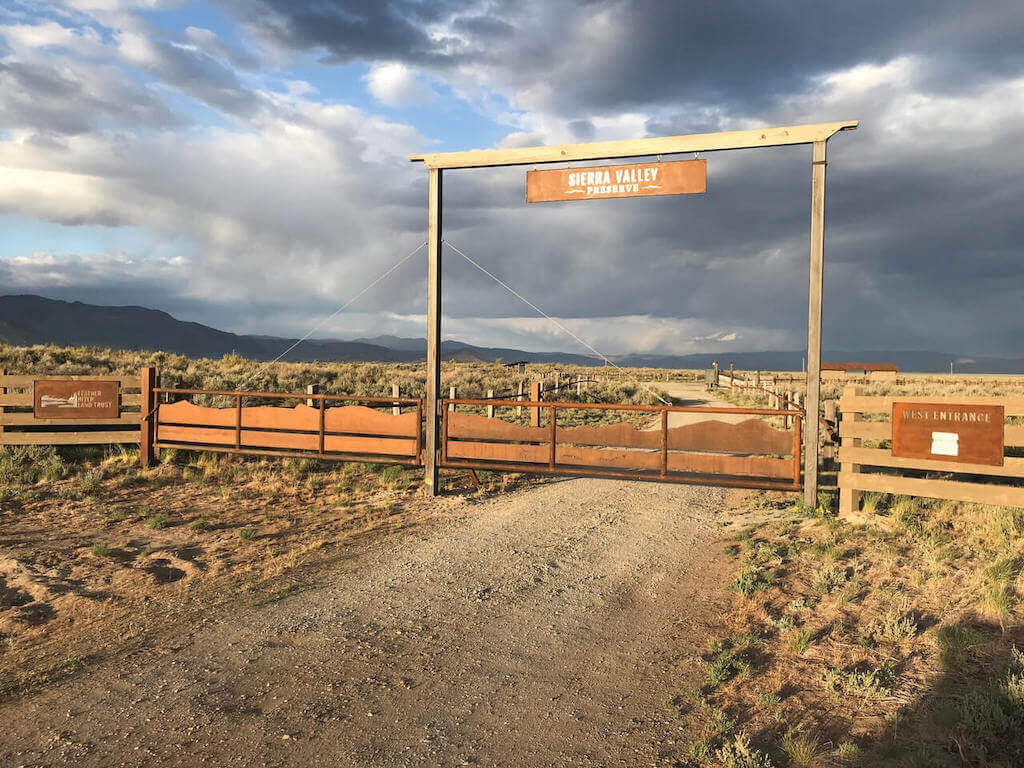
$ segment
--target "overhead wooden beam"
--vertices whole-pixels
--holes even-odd
[[[429,168],[463,168],[504,166],[574,161],[586,161],[683,153],[778,146],[823,142],[839,131],[856,129],[858,120],[847,121],[713,133],[537,147],[422,154],[409,156],[410,162],[422,162]]]

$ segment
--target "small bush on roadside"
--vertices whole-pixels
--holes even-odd
[[[14,485],[33,485],[42,481],[54,482],[67,476],[69,468],[53,446],[31,445],[29,446],[7,446],[0,448],[0,475],[6,483]]]

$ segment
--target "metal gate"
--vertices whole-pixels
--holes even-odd
[[[442,398],[440,466],[455,469],[476,469],[797,491],[801,489],[802,412],[796,410],[640,405]],[[590,411],[618,411],[630,414],[634,419],[612,423],[587,423]],[[511,409],[528,410],[531,424],[526,425],[497,418],[494,413]],[[719,419],[722,415],[751,417],[733,424]],[[672,414],[687,414],[691,417],[675,420],[692,422],[671,426]],[[462,408],[485,409],[484,414],[458,411]],[[777,427],[765,419],[775,419]]]

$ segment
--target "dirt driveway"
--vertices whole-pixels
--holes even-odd
[[[695,686],[699,673],[698,653],[723,599],[718,584],[726,566],[714,541],[725,493],[714,489],[590,479],[550,482],[471,506],[464,500],[444,499],[454,513],[436,524],[376,540],[330,576],[329,582],[260,608],[213,616],[165,646],[92,669],[64,684],[0,705],[0,765],[23,766],[453,766],[634,766],[655,763],[661,751],[678,755],[679,719],[668,703]]]

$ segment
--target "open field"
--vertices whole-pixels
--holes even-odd
[[[0,718],[10,724],[0,761],[17,765],[193,765],[197,757],[220,764],[303,764],[329,756],[336,765],[635,765],[812,768],[816,766],[1015,766],[1024,763],[1024,611],[1024,511],[866,493],[862,512],[839,517],[829,493],[811,510],[789,495],[596,480],[552,480],[484,473],[478,489],[461,473],[445,473],[447,496],[431,501],[419,494],[422,471],[381,466],[165,452],[158,467],[140,471],[134,449],[31,447],[0,452]],[[179,386],[301,391],[311,382],[338,393],[386,396],[396,381],[406,396],[422,394],[422,366],[354,364],[261,365],[233,358],[218,361],[93,350],[5,347],[0,365],[12,373],[129,373],[155,363]],[[685,404],[706,403],[701,372],[558,368],[560,378],[590,378],[583,400],[655,403],[655,394],[629,380],[635,375]],[[872,394],[1022,394],[1021,381],[970,377],[949,389],[948,376],[863,384]],[[445,383],[469,398],[554,374],[531,365],[524,376],[495,364],[446,364]],[[710,397],[736,402],[747,394],[725,388]]]

